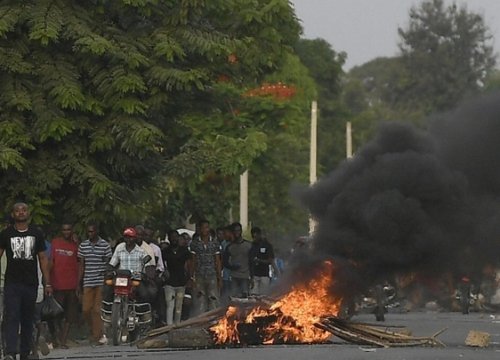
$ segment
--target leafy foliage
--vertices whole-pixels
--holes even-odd
[[[403,88],[403,101],[412,106],[421,106],[426,113],[435,110],[446,110],[457,104],[464,96],[479,89],[484,83],[485,78],[495,65],[495,59],[491,42],[492,36],[481,15],[468,11],[465,5],[459,7],[454,3],[446,8],[443,0],[428,0],[410,10],[410,22],[406,29],[398,29],[401,40],[400,48],[402,53],[402,58],[407,74]]]
[[[347,109],[343,104],[341,100],[344,73],[342,69],[346,57],[346,53],[338,53],[334,51],[329,43],[322,39],[316,39],[312,40],[302,39],[296,44],[296,51],[304,65],[307,67],[316,84],[317,97],[319,110],[318,127],[318,160],[320,173],[330,172],[345,156],[345,123],[347,119]]]
[[[408,121],[423,126],[422,121],[429,113],[451,109],[464,98],[481,90],[494,89],[494,75],[492,71],[495,61],[491,44],[491,35],[481,15],[469,12],[465,6],[459,7],[455,4],[446,7],[442,0],[427,0],[410,10],[408,27],[398,29],[401,39],[399,56],[388,58],[377,58],[353,69],[348,73],[343,93],[343,99],[350,112],[354,130],[353,135],[356,148],[368,140],[381,121]]]
[[[0,6],[0,155],[2,200],[5,212],[13,202],[22,199],[33,205],[35,221],[41,224],[57,222],[68,216],[81,224],[90,220],[103,222],[109,234],[129,222],[141,221],[149,217],[171,197],[173,204],[180,194],[194,192],[203,183],[206,173],[215,172],[225,176],[237,175],[267,148],[267,137],[261,125],[254,126],[253,120],[244,116],[232,120],[236,126],[219,131],[227,119],[227,99],[220,97],[229,91],[233,98],[247,86],[253,86],[280,67],[298,36],[300,28],[288,0],[217,0],[209,1],[103,0],[77,1],[55,0],[5,0]],[[232,78],[232,86],[221,86],[218,80],[222,74]],[[256,122],[264,122],[264,111]]]

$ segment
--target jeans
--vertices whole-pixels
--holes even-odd
[[[231,292],[232,296],[237,297],[243,297],[243,298],[248,296],[249,288],[249,279],[247,278],[238,278],[232,277],[231,282]]]
[[[267,293],[269,289],[270,285],[270,281],[271,279],[267,276],[254,276],[253,279],[253,287],[251,290],[251,294],[256,295],[262,295]]]
[[[37,295],[37,285],[13,284],[6,284],[4,290],[5,321],[6,321],[5,331],[6,351],[7,354],[17,354],[18,331],[20,326],[20,354],[25,355],[30,353],[32,341],[36,299]]]
[[[175,287],[168,285],[164,286],[164,291],[166,302],[166,319],[167,325],[177,324],[181,321],[182,307],[184,298],[185,290],[184,286]]]
[[[197,276],[196,279],[194,293],[194,303],[195,315],[198,315],[202,313],[207,311],[216,309],[219,305],[219,292],[217,280],[216,275],[207,277]]]

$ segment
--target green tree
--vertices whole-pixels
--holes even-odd
[[[455,3],[446,7],[443,0],[427,0],[410,10],[409,17],[409,25],[404,29],[399,27],[398,31],[401,38],[400,48],[407,75],[406,81],[403,85],[402,100],[407,106],[420,107],[427,113],[436,110],[440,111],[451,108],[467,95],[479,90],[488,74],[494,68],[495,60],[491,43],[491,34],[481,15],[467,10],[465,5],[459,7]]]
[[[406,71],[401,57],[380,57],[352,69],[347,74],[343,92],[343,101],[349,110],[351,121],[353,125],[353,145],[355,149],[361,147],[367,140],[371,138],[381,121],[411,121],[417,124],[422,118],[423,114],[420,108],[409,107],[402,101],[400,96],[407,77]]]
[[[252,223],[265,229],[273,241],[285,237],[289,240],[289,236],[307,234],[308,214],[296,201],[292,192],[293,184],[307,184],[309,173],[310,115],[310,103],[316,96],[316,86],[307,69],[296,55],[290,55],[285,59],[283,68],[265,78],[268,83],[284,83],[296,90],[290,97],[279,99],[274,98],[260,99],[260,105],[256,104],[251,108],[255,109],[260,108],[259,112],[272,106],[273,111],[266,110],[266,120],[271,126],[266,127],[266,134],[269,140],[267,150],[254,160],[249,170],[249,217]]]
[[[347,113],[347,109],[341,101],[342,83],[344,73],[342,67],[345,61],[346,53],[339,52],[334,51],[329,43],[323,39],[301,39],[295,47],[297,53],[301,61],[308,69],[311,76],[315,81],[318,95],[319,118],[318,123],[318,161],[320,174],[331,171],[345,156],[345,125]]]
[[[2,201],[6,211],[15,200],[24,199],[34,206],[35,222],[46,223],[68,216],[82,223],[89,220],[103,221],[111,232],[127,223],[147,218],[159,202],[165,202],[170,189],[194,190],[210,171],[228,175],[238,173],[266,148],[265,135],[254,126],[236,128],[235,132],[215,135],[224,120],[228,103],[221,105],[220,94],[231,90],[219,83],[221,75],[230,74],[240,88],[257,83],[280,66],[298,37],[300,27],[287,0],[174,1],[130,0],[113,1],[101,0],[77,1],[55,0],[6,0],[0,4],[0,154]],[[195,115],[211,114],[203,120]]]
[[[214,155],[212,164],[201,161],[197,166],[184,170],[169,179],[179,179],[184,187],[174,186],[168,198],[168,205],[163,208],[168,213],[174,197],[178,204],[190,204],[176,221],[181,221],[190,215],[192,222],[204,217],[209,218],[213,224],[226,224],[229,220],[229,208],[233,209],[233,217],[238,219],[239,199],[239,175],[248,168],[250,175],[249,198],[249,217],[251,222],[271,231],[273,236],[294,233],[303,233],[306,227],[307,215],[294,201],[289,191],[294,182],[306,182],[308,172],[308,151],[309,137],[303,135],[309,132],[308,106],[315,93],[315,86],[307,71],[296,56],[289,54],[284,57],[282,68],[265,77],[260,86],[242,87],[232,78],[226,78],[212,89],[218,94],[210,101],[218,104],[212,112],[206,111],[191,114],[186,122],[192,125],[194,135],[192,139],[197,145],[179,157],[172,159],[173,169],[178,169],[192,157],[199,158],[208,152]],[[242,152],[249,153],[249,149],[256,149],[251,157],[245,157]],[[190,178],[200,177],[200,182],[191,182]],[[209,144],[221,142],[215,148]],[[171,213],[164,218],[173,219]]]
[[[492,72],[489,75],[486,80],[484,90],[488,92],[500,90],[500,70],[497,69]]]
[[[356,104],[355,96],[354,85],[352,89],[344,89],[344,94],[352,110],[357,111],[357,107],[363,108],[368,105],[373,106],[381,104],[385,104],[391,107],[396,107],[398,102],[398,96],[405,81],[406,75],[405,69],[401,57],[379,57],[359,66],[357,66],[350,70],[347,77],[348,82],[356,83],[362,87],[361,91],[363,94],[363,104]],[[349,90],[349,94],[345,93]]]

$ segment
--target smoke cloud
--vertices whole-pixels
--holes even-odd
[[[313,245],[318,253],[349,259],[361,270],[363,279],[374,281],[390,274],[417,271],[432,273],[450,271],[456,274],[479,272],[485,263],[498,263],[500,252],[500,94],[498,93],[468,103],[454,111],[431,119],[426,132],[407,124],[389,123],[382,125],[374,139],[356,153],[355,157],[345,162],[302,194],[302,199],[318,223]]]

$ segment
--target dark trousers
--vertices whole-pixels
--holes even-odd
[[[239,297],[243,297],[243,298],[248,296],[249,288],[249,279],[247,278],[238,278],[232,277],[231,280],[231,292],[232,296]]]
[[[5,284],[4,292],[5,320],[6,324],[5,329],[6,354],[17,354],[18,331],[20,325],[20,353],[24,355],[29,354],[31,349],[37,292],[37,286],[14,283],[15,284]]]

